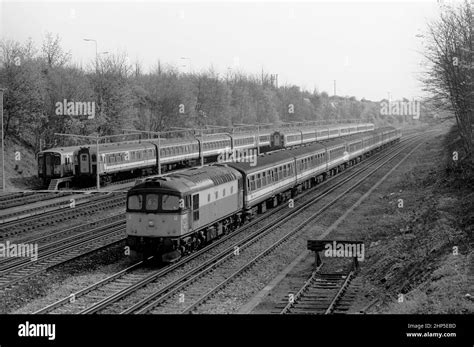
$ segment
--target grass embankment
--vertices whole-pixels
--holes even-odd
[[[372,255],[365,272],[369,281],[382,303],[371,311],[382,313],[415,313],[419,314],[462,313],[474,313],[473,289],[469,279],[474,258],[472,247],[472,241],[474,218],[474,179],[473,174],[462,169],[462,161],[453,161],[453,152],[457,151],[462,159],[461,144],[454,127],[438,145],[429,148],[420,161],[400,179],[393,190],[403,196],[404,206],[383,214],[383,218],[373,229],[371,251]],[[399,204],[398,196],[392,204]]]
[[[10,191],[30,189],[41,185],[41,181],[37,177],[37,166],[35,154],[32,148],[26,146],[23,142],[12,136],[8,136],[5,140],[5,182],[6,190]],[[0,146],[0,190],[3,172],[2,174],[1,163],[2,150]],[[15,156],[18,151],[20,160],[16,160]]]

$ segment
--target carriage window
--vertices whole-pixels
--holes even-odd
[[[231,186],[230,193],[231,194],[233,194],[233,186]]]
[[[218,191],[216,191],[215,194],[215,198],[217,201],[218,197]]]
[[[92,156],[92,161],[95,162],[96,160],[96,154],[92,154],[91,158]],[[66,160],[68,159],[67,157]],[[67,165],[67,162],[66,163]]]
[[[259,174],[257,174],[257,183],[256,183],[257,185],[257,189],[261,188],[261,175]]]
[[[210,192],[208,195],[208,202],[210,202],[211,198]]]
[[[225,197],[226,193],[225,187],[223,190],[223,197]]]
[[[175,211],[179,210],[179,200],[180,200],[178,196],[168,195],[163,195],[162,198],[162,210],[165,211]]]
[[[146,210],[151,210],[153,211],[158,209],[158,195],[156,194],[147,194],[146,197]]]
[[[128,209],[133,210],[140,210],[142,207],[142,196],[140,195],[130,195],[128,199]]]
[[[38,168],[39,172],[42,172],[43,170],[44,155],[43,154],[39,154],[41,155],[38,155]]]

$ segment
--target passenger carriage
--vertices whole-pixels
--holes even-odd
[[[286,148],[303,145],[317,141],[321,141],[335,138],[368,131],[374,127],[372,123],[365,123],[361,124],[350,124],[328,125],[315,126],[303,129],[287,129],[274,131],[270,138],[270,144],[273,149]]]
[[[258,208],[260,213],[267,209],[265,205],[260,203],[272,198],[271,204],[275,206],[283,199],[291,198],[289,194],[280,195],[278,192],[287,190],[294,186],[296,181],[295,170],[295,161],[291,154],[282,151],[263,155],[258,157],[255,165],[248,162],[228,163],[227,165],[239,171],[243,177],[244,187],[244,208],[247,215],[251,217],[256,213]]]

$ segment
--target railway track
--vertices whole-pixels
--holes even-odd
[[[17,192],[13,193],[5,193],[0,194],[0,203],[5,203],[9,201],[13,201],[14,199],[27,195],[31,195],[35,193],[31,192],[25,193],[23,192]]]
[[[107,194],[101,194],[97,196],[85,196],[81,198],[80,204],[72,206],[69,202],[62,202],[55,206],[49,207],[51,210],[43,211],[45,210],[30,212],[33,214],[18,220],[14,220],[0,224],[0,240],[14,236],[45,226],[53,225],[59,222],[76,218],[79,216],[91,215],[97,212],[124,205],[124,198],[125,194],[121,193]]]
[[[341,271],[337,272],[329,270],[323,269],[325,264],[321,264],[312,274],[311,276],[297,292],[286,300],[286,305],[283,305],[283,309],[278,313],[283,314],[324,314],[339,313],[347,311],[348,305],[343,301],[350,285],[355,276],[357,271],[352,266]]]
[[[148,303],[155,302],[160,295],[164,295],[164,300],[181,288],[183,288],[188,284],[187,279],[193,281],[205,273],[205,269],[212,270],[216,265],[233,256],[249,243],[255,242],[258,238],[271,233],[275,227],[310,205],[307,201],[299,202],[297,207],[290,209],[283,205],[272,210],[263,217],[243,227],[240,231],[230,234],[199,251],[171,265],[159,270],[144,270],[143,263],[139,263],[89,287],[82,289],[70,295],[75,299],[71,301],[69,296],[35,313],[94,313],[98,312],[117,313],[146,312],[141,308],[149,306],[142,300],[147,300]],[[376,158],[372,157],[362,162],[367,164],[338,183],[320,193],[313,201],[328,195],[336,189],[356,176],[368,170],[376,162],[381,162],[384,158]],[[284,208],[288,211],[284,216],[280,216],[268,224],[268,217]],[[267,222],[255,232],[248,232],[253,225],[262,224],[261,219]],[[317,186],[318,192],[334,179],[332,179]],[[298,201],[313,191],[314,188],[299,196]],[[142,299],[132,298],[137,304],[130,304],[129,300],[124,300],[136,296]],[[198,264],[190,271],[185,269],[193,265],[193,261]],[[148,294],[153,293],[152,299]],[[395,148],[405,147],[400,145]],[[247,235],[242,231],[247,230]]]
[[[55,235],[49,235],[30,240],[28,244],[40,244],[37,251],[37,259],[25,258],[8,258],[0,260],[0,291],[8,289],[19,283],[23,282],[53,267],[92,252],[100,250],[117,243],[121,242],[126,237],[125,226],[125,220],[123,215],[117,215],[112,217],[106,218],[100,221],[56,232]],[[93,228],[92,225],[100,225]]]
[[[62,192],[38,193],[30,192],[26,192],[16,195],[14,198],[8,199],[5,201],[0,200],[0,211],[3,210],[27,204],[31,204],[36,202],[48,200],[66,196],[71,194],[70,193]]]

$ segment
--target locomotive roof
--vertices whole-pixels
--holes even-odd
[[[241,177],[241,174],[237,171],[225,165],[215,165],[209,166],[197,167],[181,171],[177,173],[173,173],[162,176],[151,177],[146,179],[132,188],[129,192],[136,191],[148,191],[151,189],[158,189],[161,191],[165,190],[170,192],[189,193],[236,180]]]

